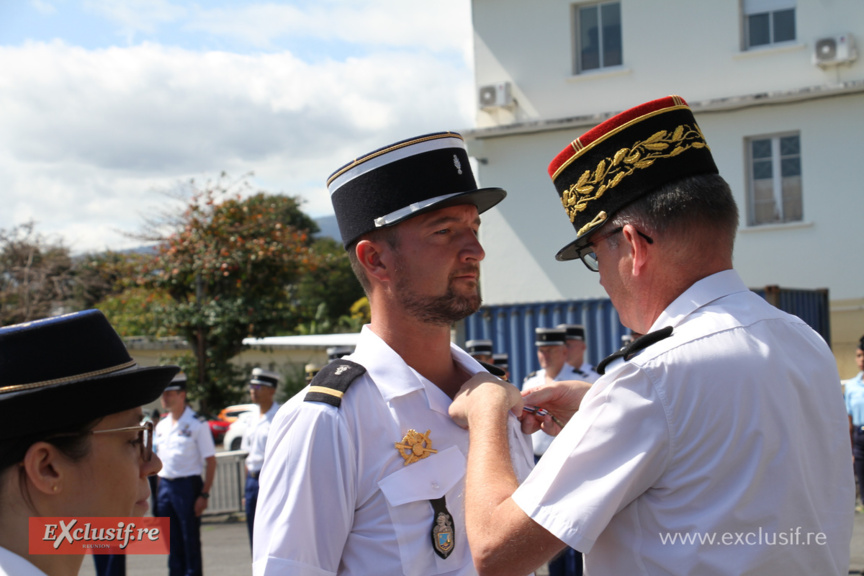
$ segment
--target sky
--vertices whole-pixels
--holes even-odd
[[[42,237],[69,247],[73,254],[134,247],[141,243],[127,234],[142,231],[146,220],[177,205],[169,193],[192,179],[200,185],[215,181],[223,171],[234,181],[246,176],[253,189],[302,197],[304,211],[314,218],[332,215],[325,179],[335,170],[359,155],[405,138],[443,130],[463,130],[474,125],[473,63],[470,0],[284,0],[276,2],[209,0],[0,0],[0,230],[8,231],[31,220]]]

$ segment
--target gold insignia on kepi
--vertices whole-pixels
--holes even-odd
[[[580,250],[589,244],[591,235],[614,217],[617,212],[634,201],[666,184],[691,176],[719,173],[708,146],[688,104],[680,96],[669,96],[640,105],[613,116],[573,141],[552,160],[548,170],[568,217],[576,232],[576,239],[558,252],[556,260],[571,260],[579,257]]]
[[[426,434],[421,434],[410,428],[401,441],[393,444],[404,460],[403,465],[411,464],[432,454],[438,451],[431,448],[432,442],[430,438],[431,430],[427,430]]]

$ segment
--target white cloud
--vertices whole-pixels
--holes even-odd
[[[286,52],[250,56],[219,52],[200,53],[152,44],[89,51],[57,41],[0,48],[0,176],[5,208],[0,213],[0,229],[34,218],[41,233],[62,235],[76,251],[134,246],[117,232],[139,230],[143,215],[166,200],[157,191],[182,179],[214,177],[224,170],[235,176],[254,170],[254,184],[266,191],[300,195],[307,199],[306,211],[315,216],[331,213],[325,178],[342,164],[367,151],[424,132],[461,129],[473,124],[473,86],[470,68],[453,58],[439,58],[433,50],[401,49],[394,39],[384,48],[344,60],[328,59],[309,64]],[[435,27],[424,22],[418,36]]]

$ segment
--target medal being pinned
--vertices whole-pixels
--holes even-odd
[[[444,495],[439,498],[430,500],[433,510],[433,524],[431,532],[431,537],[434,551],[439,557],[446,559],[451,553],[455,546],[455,532],[453,519],[446,507],[446,499]],[[427,430],[424,435],[413,429],[409,429],[401,441],[393,444],[404,460],[403,465],[411,464],[427,457],[438,451],[432,448],[432,442],[430,438],[431,430]]]
[[[432,453],[437,453],[437,450],[431,449],[432,443],[430,438],[431,430],[427,430],[426,434],[421,434],[410,428],[401,441],[393,444],[404,460],[403,465],[411,464],[427,457]]]

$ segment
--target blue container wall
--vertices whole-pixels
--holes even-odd
[[[526,375],[539,368],[534,341],[534,330],[538,327],[553,327],[564,322],[585,325],[587,340],[586,361],[594,365],[620,348],[622,336],[631,332],[621,324],[617,313],[609,299],[589,299],[585,300],[561,301],[493,306],[485,306],[464,320],[464,340],[459,345],[470,339],[492,339],[495,353],[507,353],[509,357],[509,366],[512,382],[520,386]],[[752,290],[780,309],[800,317],[819,333],[830,346],[830,310],[827,290],[797,290],[770,286]]]
[[[484,306],[479,311],[465,319],[465,340],[476,339],[491,339],[494,344],[494,353],[508,353],[511,381],[520,386],[526,375],[539,368],[534,341],[535,327],[552,327],[564,323],[581,324],[585,326],[587,338],[586,361],[595,364],[620,348],[621,336],[630,333],[620,322],[617,312],[609,299],[590,299],[584,300],[564,301],[494,306]]]

